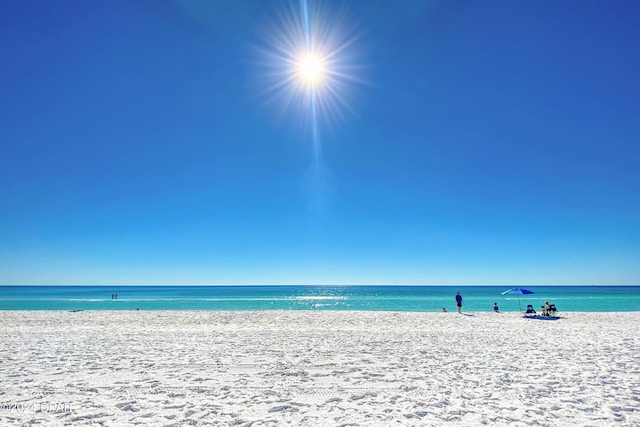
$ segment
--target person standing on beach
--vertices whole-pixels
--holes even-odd
[[[458,309],[458,313],[461,314],[462,303],[463,301],[460,290],[459,292],[458,290],[456,297],[456,301]]]

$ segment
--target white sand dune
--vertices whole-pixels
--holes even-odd
[[[0,424],[83,425],[123,426],[132,425],[341,425],[514,425],[529,426],[592,425],[640,425],[640,313],[564,313],[565,318],[555,321],[525,320],[515,314],[476,313],[473,317],[449,313],[341,312],[285,311],[255,312],[44,312],[0,311]]]

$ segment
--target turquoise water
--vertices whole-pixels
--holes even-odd
[[[518,299],[517,295],[500,295],[509,287],[499,286],[350,286],[343,287],[322,286],[0,286],[0,310],[239,310],[375,310],[440,312],[444,306],[449,311],[455,311],[455,293],[460,290],[464,299],[463,312],[491,311],[495,301],[502,311],[518,311]],[[546,300],[556,304],[559,311],[640,311],[640,286],[523,286],[536,293],[520,296],[522,308],[531,303],[537,311]],[[112,299],[112,294],[118,294],[118,299]]]

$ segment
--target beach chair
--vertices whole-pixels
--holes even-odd
[[[536,312],[531,304],[530,304],[528,305],[527,306],[527,310],[526,308],[525,314],[536,314]]]
[[[549,304],[549,309],[546,309],[544,304],[541,306],[542,310],[543,316],[556,316],[557,314],[557,309],[555,305],[556,304]]]

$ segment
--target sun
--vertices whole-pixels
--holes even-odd
[[[361,34],[355,25],[347,18],[346,9],[332,9],[327,1],[320,0],[287,0],[277,11],[273,19],[265,28],[254,48],[258,54],[260,95],[278,101],[279,107],[275,110],[289,118],[292,111],[305,125],[309,123],[314,130],[320,124],[331,127],[347,118],[346,113],[353,113],[352,102],[358,85],[365,83],[361,76],[364,65],[360,64],[361,53],[358,42]]]
[[[296,64],[296,73],[304,85],[315,87],[321,84],[326,72],[326,67],[325,62],[319,55],[312,53],[308,53],[301,55]]]

